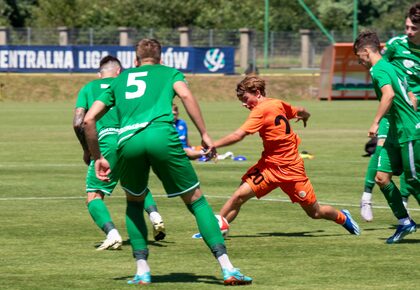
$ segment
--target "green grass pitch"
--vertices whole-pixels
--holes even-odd
[[[352,236],[334,222],[310,220],[297,205],[291,204],[281,190],[276,190],[262,200],[250,200],[232,224],[227,244],[232,263],[254,279],[251,289],[420,289],[419,253],[420,235],[415,233],[408,236],[399,245],[386,245],[384,240],[394,232],[396,222],[378,188],[374,190],[374,222],[364,223],[359,216],[359,203],[368,159],[362,157],[366,136],[377,105],[375,101],[339,101],[335,102],[299,101],[292,104],[305,106],[312,114],[306,129],[300,123],[291,123],[302,139],[300,150],[305,150],[316,156],[314,160],[305,160],[307,172],[314,186],[319,201],[350,210],[362,229],[361,237]],[[125,283],[136,271],[129,244],[124,246],[122,251],[95,252],[95,245],[104,238],[89,216],[84,201],[84,181],[86,168],[82,160],[82,152],[72,129],[72,102],[27,103],[0,102],[0,289],[121,289],[136,288]],[[194,220],[179,198],[167,199],[156,176],[152,176],[150,186],[167,227],[167,238],[161,242],[151,242],[149,259],[153,282],[147,289],[219,289],[223,287],[219,266],[201,240],[190,239],[197,230]],[[243,162],[224,160],[214,163],[194,162],[204,192],[216,213],[239,183],[242,175],[260,156],[262,146],[258,136],[249,136],[242,143],[219,150],[245,156],[249,159]],[[205,102],[201,104],[209,131],[214,140],[237,128],[246,119],[247,111],[236,101],[226,102]],[[116,225],[127,240],[124,222],[125,201],[123,191],[119,188],[106,201]],[[179,115],[190,123],[190,137],[195,145],[200,140],[185,111]],[[420,222],[419,208],[414,200],[410,200],[409,207],[413,218]]]

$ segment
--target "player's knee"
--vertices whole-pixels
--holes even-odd
[[[386,175],[382,174],[378,174],[375,176],[375,180],[376,184],[380,187],[383,187],[389,183],[390,181],[389,177]]]
[[[86,204],[88,204],[95,199],[104,199],[104,194],[101,192],[88,192],[88,195],[86,199]]]

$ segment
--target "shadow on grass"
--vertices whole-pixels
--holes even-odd
[[[321,234],[321,235],[318,233],[323,233],[326,231],[322,230],[317,230],[313,231],[293,232],[286,233],[280,232],[259,233],[258,233],[254,235],[229,235],[228,238],[242,238],[247,237],[245,238],[260,237],[311,237],[325,237],[338,236],[342,236],[343,234]],[[349,235],[345,232],[344,235]]]
[[[158,247],[166,247],[170,244],[175,244],[175,242],[171,242],[163,240],[164,241],[157,241],[149,240],[148,243],[149,246]],[[125,246],[131,246],[130,241],[128,238],[127,240],[123,241],[122,245]],[[98,248],[102,243],[103,242],[98,242],[93,246],[96,248]]]
[[[217,284],[222,284],[222,280],[214,276],[206,275],[205,276],[201,275],[196,275],[192,273],[171,273],[164,275],[152,275],[152,284],[161,283],[194,283]],[[132,278],[132,276],[121,277],[113,278],[113,280],[128,280]]]

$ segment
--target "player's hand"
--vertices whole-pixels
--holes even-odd
[[[110,166],[107,160],[102,156],[100,158],[95,161],[95,169],[96,177],[101,180],[107,182],[111,181],[110,180],[108,176],[111,172]]]
[[[299,108],[296,118],[297,119],[296,122],[302,120],[304,127],[306,127],[308,119],[309,119],[310,115],[310,113],[304,108]]]
[[[208,134],[203,134],[202,137],[202,155],[207,156],[205,157],[210,159],[209,160],[217,157],[217,152],[212,140]]]
[[[368,133],[368,137],[376,137],[377,135],[378,130],[379,126],[379,124],[375,122],[371,125],[371,126]]]
[[[91,159],[90,152],[88,151],[84,151],[83,156],[83,161],[84,161],[86,165],[90,165]]]

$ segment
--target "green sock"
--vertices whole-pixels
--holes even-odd
[[[144,201],[144,210],[149,214],[152,212],[157,212],[157,206],[152,195],[150,191],[149,190],[146,194]]]
[[[385,197],[394,215],[397,219],[407,218],[408,216],[407,210],[405,208],[402,201],[401,195],[399,190],[392,181],[390,183],[385,186],[381,188],[381,190]]]
[[[364,192],[366,192],[371,193],[373,188],[375,184],[375,178],[377,170],[378,160],[379,156],[382,146],[377,146],[377,147],[374,154],[370,157],[370,159],[365,177],[365,185]]]
[[[219,227],[218,222],[214,214],[212,209],[203,195],[200,198],[196,200],[191,204],[187,206],[191,213],[195,216],[197,225],[200,232],[205,242],[209,248],[213,251],[214,247],[221,244],[224,245],[224,240]]]
[[[146,224],[144,218],[143,210],[144,202],[137,202],[127,201],[126,216],[126,226],[131,245],[133,250],[133,252],[147,249],[147,233],[148,233]]]
[[[90,214],[97,226],[107,234],[111,229],[115,228],[112,222],[112,220],[109,212],[103,200],[101,199],[94,199],[88,203],[87,207]]]

